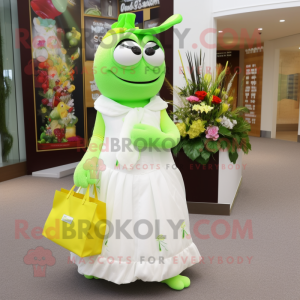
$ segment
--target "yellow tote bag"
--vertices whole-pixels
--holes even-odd
[[[57,244],[82,257],[97,255],[101,254],[102,250],[103,241],[106,229],[106,204],[103,202],[98,200],[96,188],[94,185],[94,190],[95,198],[91,198],[89,195],[90,186],[88,186],[87,191],[85,195],[73,192],[75,186],[70,191],[63,189],[55,192],[53,206],[44,226],[43,235]]]

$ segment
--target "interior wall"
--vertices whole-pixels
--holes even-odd
[[[233,14],[250,12],[255,11],[267,10],[272,9],[278,9],[283,8],[300,6],[300,1],[283,0],[279,1],[269,0],[264,0],[263,2],[260,0],[238,0],[240,1],[233,0],[229,0],[225,1],[221,0],[213,0],[213,11],[215,16],[223,16]]]
[[[213,2],[209,1],[179,0],[174,0],[174,14],[179,13],[183,15],[183,21],[174,27],[174,44],[173,48],[174,58],[174,64],[173,85],[181,87],[186,83],[180,70],[181,64],[178,52],[180,50],[185,68],[187,69],[186,51],[190,51],[199,55],[200,49],[205,53],[205,65],[208,71],[215,72],[216,64],[216,48],[217,40],[216,27],[216,22],[212,15],[213,9]],[[178,103],[175,94],[174,96],[174,104]],[[205,38],[205,42],[200,38],[202,34]]]
[[[159,38],[162,44],[165,51],[166,73],[166,77],[172,86],[173,84],[173,75],[174,71],[173,66],[173,46],[174,42],[173,33],[173,28],[159,34]],[[173,1],[161,1],[159,11],[159,22],[162,23],[174,14],[174,8]],[[163,99],[168,101],[172,99],[172,95],[170,90],[168,86],[164,84],[160,91],[160,95]],[[172,106],[169,106],[170,111]],[[150,19],[150,12],[149,17]]]
[[[276,129],[277,111],[278,89],[278,78],[280,62],[280,49],[291,47],[300,47],[300,34],[296,35],[290,36],[283,38],[278,39],[264,42],[264,47],[263,84],[262,99],[262,104],[261,131],[271,132],[271,138],[276,138]],[[300,129],[297,134],[300,135]]]

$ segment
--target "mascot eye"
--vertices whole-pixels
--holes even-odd
[[[146,61],[150,64],[154,66],[159,66],[163,63],[165,58],[163,50],[154,42],[148,42],[145,46],[143,53],[143,56]]]
[[[130,66],[135,64],[139,62],[142,57],[142,52],[140,46],[135,42],[131,40],[122,40],[117,46],[114,51],[114,58],[116,62],[122,65],[126,66]]]

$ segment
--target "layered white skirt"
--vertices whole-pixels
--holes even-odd
[[[141,172],[114,170],[107,168],[102,174],[100,188],[100,200],[106,202],[107,208],[107,218],[109,222],[107,229],[107,237],[104,241],[102,253],[98,256],[81,258],[71,252],[71,260],[76,263],[80,274],[91,275],[119,284],[134,282],[138,279],[145,281],[161,281],[180,274],[183,270],[199,262],[201,258],[198,249],[191,240],[189,220],[182,177],[180,172],[171,165],[168,169],[153,165],[153,171]]]

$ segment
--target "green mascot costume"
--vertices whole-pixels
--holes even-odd
[[[129,283],[137,280],[162,282],[174,289],[181,290],[191,285],[189,278],[178,274],[201,260],[200,253],[191,239],[183,179],[173,160],[170,149],[179,143],[180,136],[177,128],[166,112],[167,104],[157,95],[162,87],[165,76],[165,60],[164,50],[160,42],[155,36],[182,21],[182,15],[173,15],[160,26],[149,29],[134,28],[135,14],[128,13],[119,15],[118,22],[114,23],[103,39],[97,51],[94,62],[95,80],[102,95],[94,102],[97,113],[95,125],[89,148],[74,172],[74,185],[86,188],[91,184],[96,184],[101,201],[106,201],[108,226],[101,255],[92,257],[84,261],[72,252],[70,257],[78,266],[78,272],[89,279],[100,278],[119,284]],[[104,162],[105,170],[100,172],[99,178],[95,177],[85,162],[94,160]]]

